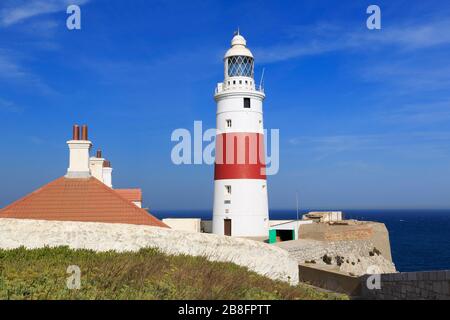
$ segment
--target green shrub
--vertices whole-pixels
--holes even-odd
[[[22,248],[11,250],[0,250],[0,299],[339,299],[347,297],[322,292],[303,284],[292,286],[279,281],[274,281],[231,263],[211,262],[202,257],[195,257],[184,255],[176,256],[166,255],[154,249],[144,249],[137,252],[118,253],[113,251],[98,253],[88,250],[72,250],[66,247],[29,250]],[[81,272],[81,289],[67,289],[66,282],[69,275],[65,272],[70,265],[80,266]]]

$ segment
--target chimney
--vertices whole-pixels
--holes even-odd
[[[88,130],[87,126],[83,125],[81,129],[81,140],[80,137],[80,127],[77,125],[73,125],[73,136],[71,141],[67,141],[69,148],[70,155],[69,166],[67,173],[66,178],[88,178],[92,175],[90,173],[89,162],[89,153],[92,143],[88,140]]]
[[[103,179],[103,168],[105,160],[102,156],[102,152],[101,150],[97,150],[96,155],[96,157],[91,157],[89,161],[89,165],[92,176],[99,180],[99,181],[104,182]]]
[[[71,140],[80,140],[80,129],[78,125],[74,125],[73,128],[73,139]]]
[[[104,161],[103,170],[103,183],[109,187],[112,188],[112,171],[111,162],[109,161]]]
[[[87,125],[83,125],[81,129],[82,133],[81,136],[81,140],[88,141],[88,129]]]

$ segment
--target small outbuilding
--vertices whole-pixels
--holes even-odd
[[[274,224],[269,227],[269,243],[273,243],[286,241],[297,240],[298,238],[298,233],[300,225],[305,224],[310,224],[314,222],[311,220],[291,220],[293,221],[282,222],[278,224]]]

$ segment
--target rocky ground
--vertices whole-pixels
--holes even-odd
[[[384,257],[382,253],[371,241],[367,240],[335,241],[322,241],[307,239],[298,240],[278,243],[275,245],[285,250],[300,263],[304,264],[319,265],[328,265],[339,271],[352,275],[358,276],[366,274],[377,273],[392,273],[396,272],[395,265],[388,259]]]

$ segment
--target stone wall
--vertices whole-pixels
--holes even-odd
[[[318,267],[325,266],[334,267],[335,270],[353,276],[360,276],[370,272],[385,273],[392,273],[396,271],[395,266],[392,262],[384,256],[382,252],[375,250],[376,246],[369,240],[339,241],[323,241],[304,239],[299,240],[276,243],[275,245],[288,251],[291,256],[297,260],[299,264],[311,264],[311,266],[317,265]]]
[[[450,300],[450,271],[411,272],[407,273],[399,273],[372,275],[367,275],[356,277],[329,269],[324,266],[316,265],[299,265],[299,273],[300,281],[331,291],[347,294],[353,298],[367,300]],[[380,289],[368,289],[368,278],[371,284],[377,283],[372,277],[379,277]]]
[[[156,248],[165,253],[177,255],[183,254],[195,256],[203,256],[212,261],[230,262],[246,267],[250,270],[275,280],[285,281],[295,285],[298,281],[298,264],[286,251],[265,243],[243,239],[191,232],[179,231],[163,228],[123,224],[117,224],[32,220],[10,219],[0,219],[0,248],[9,249],[21,247],[32,248],[67,246],[74,249],[90,249],[96,251],[136,251],[147,247]]]
[[[372,243],[382,254],[388,260],[392,261],[391,251],[389,237],[389,233],[385,225],[381,223],[366,221],[345,220],[339,223],[343,224],[316,223],[307,225],[301,225],[299,228],[299,239],[306,239],[330,242],[355,242],[353,243],[362,242],[360,243],[368,242]]]
[[[381,286],[380,289],[375,289],[369,290],[367,286],[367,279],[369,276],[362,277],[362,286],[361,296],[365,299],[410,300],[418,300],[422,299],[429,300],[450,300],[450,271],[431,271],[429,272],[412,272],[406,273],[384,274],[380,275],[380,282]]]

